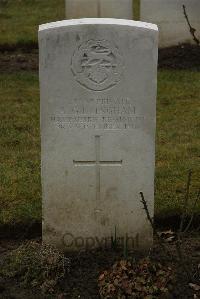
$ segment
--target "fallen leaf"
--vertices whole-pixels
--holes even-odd
[[[163,241],[170,243],[168,242],[173,242],[175,240],[175,236],[172,236],[167,238]]]
[[[102,279],[106,276],[105,275],[103,272],[99,277],[99,281],[104,280]]]
[[[196,284],[190,283],[189,284],[189,285],[192,289],[196,291],[200,291],[200,286]]]
[[[164,235],[162,236],[167,235],[174,235],[174,232],[171,230],[166,230],[168,231],[164,231],[157,233],[161,236]]]

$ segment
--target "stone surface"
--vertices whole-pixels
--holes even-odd
[[[40,63],[41,119],[42,156],[43,223],[43,240],[66,250],[75,250],[103,246],[110,246],[111,236],[117,235],[118,241],[122,242],[127,237],[128,248],[149,248],[152,244],[152,230],[148,222],[140,200],[139,192],[143,191],[148,203],[150,214],[153,215],[154,195],[155,122],[156,116],[156,85],[157,63],[157,26],[150,24],[125,20],[105,19],[81,19],[40,25],[39,35]]]
[[[200,1],[198,0],[141,0],[141,20],[143,21],[157,24],[159,29],[159,47],[165,47],[177,45],[181,43],[194,43],[193,39],[190,32],[183,10],[183,5],[185,5],[189,21],[192,27],[196,29],[196,36],[200,41]]]
[[[133,13],[132,0],[65,0],[66,2],[66,18],[68,19],[100,17],[105,18],[113,18],[128,19],[132,19],[133,17]]]

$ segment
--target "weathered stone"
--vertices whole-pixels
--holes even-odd
[[[152,229],[149,224],[141,203],[139,192],[143,192],[148,203],[150,215],[153,216],[154,194],[155,128],[156,112],[157,38],[157,26],[150,24],[125,20],[105,19],[81,19],[41,25],[39,31],[41,110],[42,160],[43,218],[43,237],[44,241],[55,245],[65,250],[75,250],[103,246],[110,246],[111,236],[117,235],[118,241],[122,242],[127,238],[128,248],[149,248],[152,244]]]
[[[183,43],[195,43],[191,34],[190,29],[185,16],[184,15],[183,5],[185,5],[187,17],[191,26],[196,30],[195,35],[200,40],[200,1],[198,0],[141,0],[141,19],[142,21],[154,23],[158,25],[159,31],[159,47],[165,47],[174,46]]]
[[[132,19],[133,15],[133,13],[132,0],[65,0],[66,2],[66,19],[85,18],[95,17],[110,18]]]

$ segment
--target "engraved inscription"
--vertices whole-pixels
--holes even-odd
[[[75,52],[72,58],[71,69],[74,76],[77,82],[88,89],[96,91],[102,91],[112,87],[116,85],[120,80],[123,70],[123,60],[122,56],[119,52],[118,48],[114,46],[111,42],[104,40],[90,40],[83,43]]]
[[[82,98],[78,99],[77,98],[68,103],[67,111],[63,108],[58,112],[50,117],[51,122],[55,123],[58,128],[63,129],[93,129],[114,130],[137,129],[141,128],[144,123],[144,117],[136,114],[136,108],[132,101],[128,98],[117,99],[107,98],[94,98],[86,99]]]
[[[105,117],[99,116],[101,117],[91,116],[68,116],[64,115],[66,116],[53,116],[51,117],[51,121],[56,122],[58,128],[63,129],[71,129],[75,128],[82,129],[96,129],[113,130],[134,129],[138,129],[142,127],[144,121],[144,117],[134,116],[136,117],[121,117],[123,116],[115,117]]]
[[[95,136],[95,161],[79,161],[73,160],[74,166],[95,166],[96,168],[96,200],[99,201],[100,199],[100,184],[101,186],[100,179],[100,167],[103,166],[122,166],[122,160],[116,161],[102,161],[100,158],[100,136],[96,135],[98,136]]]

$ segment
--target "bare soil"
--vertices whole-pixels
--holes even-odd
[[[158,64],[159,68],[178,69],[191,69],[200,70],[200,46],[184,45],[179,45],[181,46],[176,46],[159,50],[159,59]],[[38,71],[38,49],[34,47],[32,48],[14,48],[4,47],[0,49],[0,68],[1,72],[31,71]]]
[[[54,294],[48,295],[41,294],[40,290],[33,288],[27,289],[20,285],[18,279],[6,279],[0,278],[0,298],[5,299],[41,299],[53,298],[62,299],[73,299],[77,298],[86,299],[99,299],[98,280],[99,274],[113,265],[118,260],[123,259],[123,253],[110,250],[94,250],[96,251],[73,253],[66,254],[68,258],[70,258],[71,263],[70,270]],[[172,299],[177,298],[181,299],[200,298],[200,293],[192,289],[189,285],[190,282],[197,284],[200,284],[200,238],[199,234],[190,233],[184,240],[182,245],[183,253],[183,260],[180,262],[177,256],[175,245],[175,243],[167,243],[166,246],[169,254],[166,254],[155,239],[153,250],[149,254],[153,260],[169,266],[173,269],[175,276],[173,283],[169,286],[169,293],[162,299]],[[21,244],[25,240],[8,240],[2,239],[0,242],[0,261],[3,261],[7,253],[11,251]],[[183,263],[187,268],[191,276],[189,280],[183,269]],[[130,257],[139,258],[139,254],[136,252],[130,254]]]
[[[195,46],[189,45],[184,45],[176,46],[159,50],[159,60],[158,64],[159,68],[180,69],[180,70],[185,69],[191,69],[200,70],[200,46]]]
[[[34,50],[30,52],[14,51],[6,51],[0,52],[0,71],[3,72],[9,73],[21,71],[38,71],[38,50]]]

